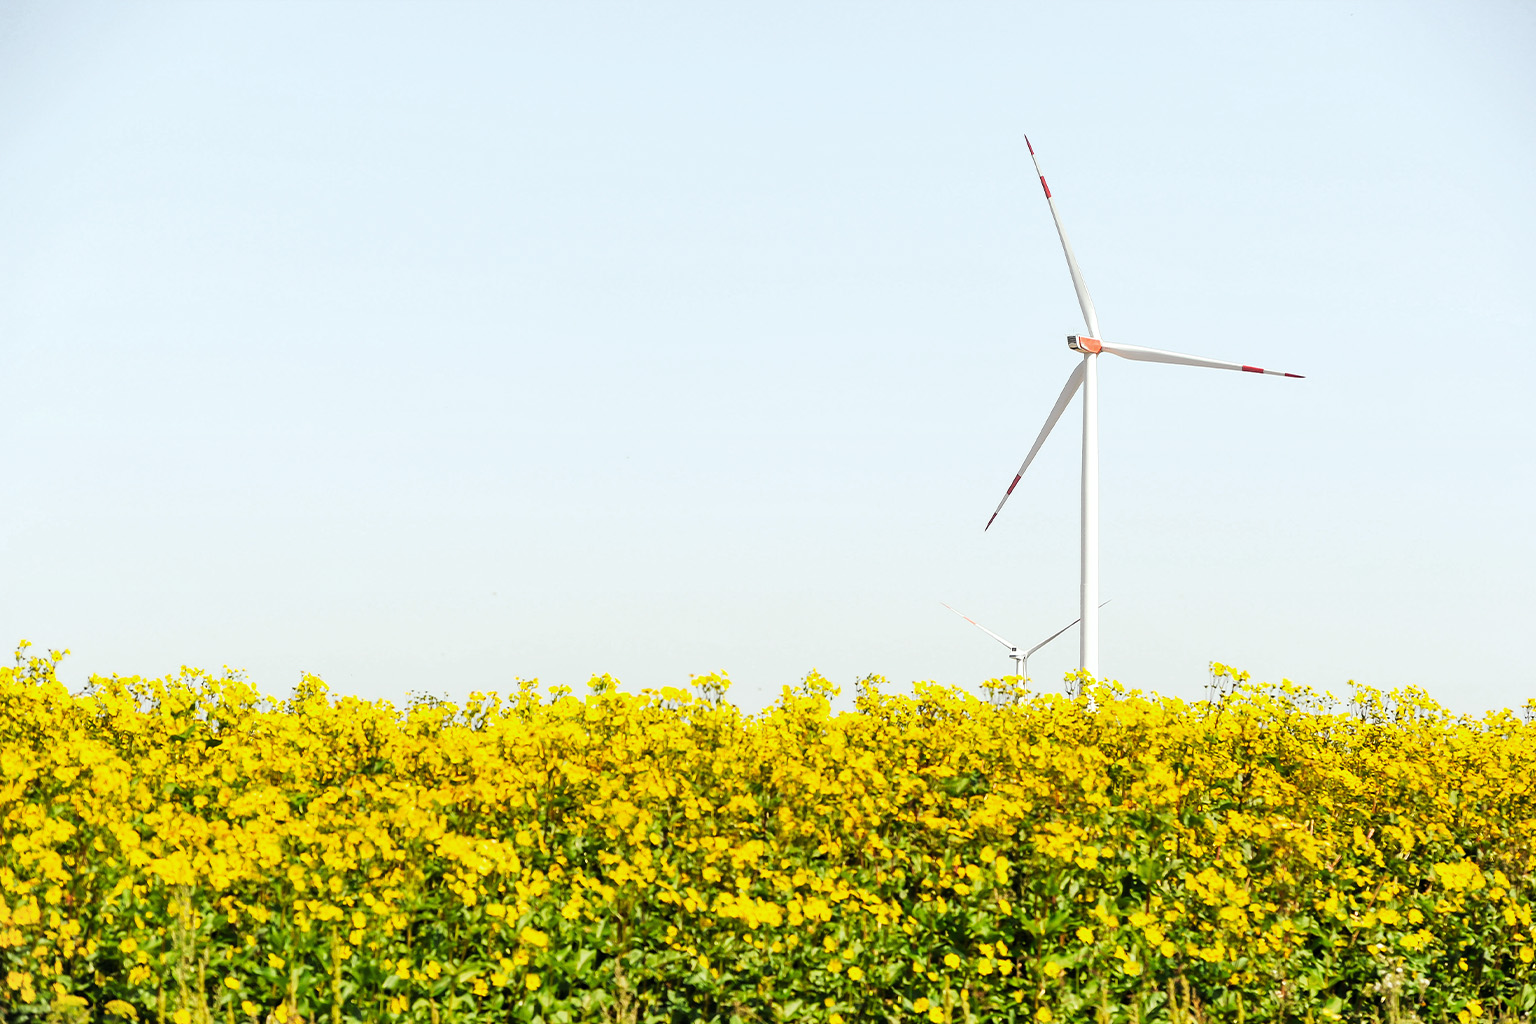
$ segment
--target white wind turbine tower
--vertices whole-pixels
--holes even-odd
[[[1098,390],[1096,361],[1100,353],[1108,353],[1132,360],[1204,367],[1297,378],[1303,375],[1264,369],[1260,367],[1106,341],[1102,341],[1094,307],[1037,158],[1026,136],[1026,141],[1055,224],[1089,334],[1068,336],[1068,346],[1083,357],[1071,374],[1039,434],[984,530],[990,527],[1078,389],[1084,387],[1081,495],[1081,594],[1080,667],[1096,678],[1099,674],[1099,588]]]

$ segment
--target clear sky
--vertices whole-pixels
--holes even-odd
[[[305,669],[363,697],[508,688],[518,676],[577,687],[600,671],[638,689],[727,669],[737,703],[755,710],[814,666],[847,688],[864,673],[969,685],[1009,670],[1005,651],[939,606],[944,600],[1028,645],[1076,617],[1080,414],[1074,405],[990,532],[981,530],[1073,365],[1063,338],[1083,325],[1022,135],[1029,132],[1055,193],[1109,339],[1294,370],[1303,380],[1102,361],[1103,672],[1133,686],[1198,697],[1211,659],[1341,692],[1345,681],[1420,685],[1458,711],[1517,705],[1535,695],[1536,520],[1536,6],[1521,4],[103,4],[10,1],[0,5],[0,425],[6,459],[0,533],[0,638],[71,650],[65,678],[238,666],[268,692],[284,693]],[[1078,657],[1074,631],[1032,659],[1037,686],[1053,689]]]

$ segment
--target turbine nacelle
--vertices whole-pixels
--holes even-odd
[[[1098,339],[1090,337],[1077,335],[1068,335],[1067,340],[1068,347],[1075,351],[1087,354],[1097,354],[1103,350],[1103,343]]]

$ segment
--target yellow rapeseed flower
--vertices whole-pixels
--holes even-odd
[[[122,996],[176,1021],[192,952],[230,1002],[247,992],[276,1000],[297,982],[307,1017],[393,1015],[404,1024],[427,1024],[435,991],[446,985],[483,1015],[518,988],[574,1019],[598,992],[651,990],[673,966],[706,988],[803,992],[817,966],[862,987],[865,962],[912,966],[902,984],[950,994],[907,1004],[914,1019],[1002,1019],[1046,992],[1061,1005],[1125,1002],[1144,986],[1148,956],[1168,957],[1242,997],[1251,1020],[1278,1016],[1277,991],[1293,991],[1317,963],[1335,964],[1334,985],[1401,958],[1423,974],[1430,1014],[1493,1015],[1536,981],[1528,879],[1518,873],[1536,826],[1526,790],[1536,773],[1536,725],[1513,713],[1456,716],[1412,689],[1385,695],[1359,687],[1349,708],[1303,687],[1254,685],[1228,666],[1211,666],[1215,700],[1188,702],[1080,677],[1082,698],[1022,694],[1000,706],[930,682],[898,695],[868,682],[851,712],[833,701],[836,687],[815,673],[759,714],[745,715],[722,699],[724,677],[707,677],[703,697],[676,688],[632,695],[600,676],[581,698],[560,687],[393,705],[334,696],[310,676],[285,700],[269,700],[241,679],[191,671],[161,680],[99,676],[80,690],[24,648],[0,677],[0,1002],[68,1010],[77,968],[105,957],[120,967],[99,997]],[[539,973],[551,947],[589,967],[544,988]],[[1051,919],[1050,958],[1008,953],[1040,948],[1026,918]],[[238,1000],[247,1021],[290,1013]],[[837,992],[818,991],[824,1020],[841,1007]],[[933,963],[935,936],[964,935]],[[390,986],[377,1005],[368,986],[380,973]],[[1472,969],[1472,950],[1498,967]]]

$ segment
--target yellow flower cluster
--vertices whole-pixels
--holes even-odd
[[[1358,690],[1346,708],[1301,687],[1240,685],[1222,665],[1220,699],[1191,703],[1084,680],[1079,697],[1035,696],[999,706],[929,683],[898,697],[865,680],[853,712],[832,713],[833,686],[815,673],[752,717],[724,702],[722,677],[695,680],[702,697],[672,688],[629,694],[600,676],[584,698],[523,683],[508,697],[474,693],[462,706],[422,699],[408,708],[333,696],[312,677],[288,701],[269,701],[237,677],[99,678],[74,695],[55,679],[56,660],[21,654],[0,680],[0,1004],[92,1020],[542,1021],[596,1019],[994,1020],[1371,1019],[1386,1003],[1429,1020],[1531,1012],[1536,1001],[1532,900],[1536,890],[1536,728],[1505,712],[1476,720],[1452,716],[1420,693]]]

